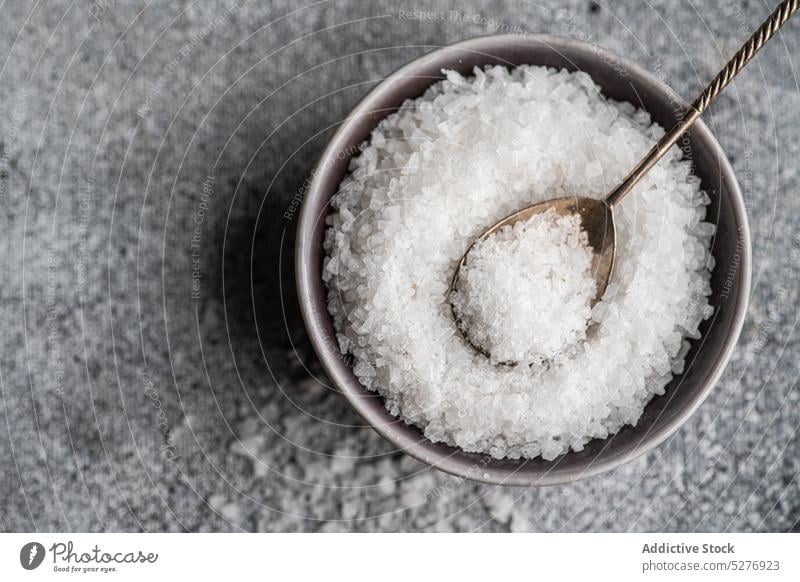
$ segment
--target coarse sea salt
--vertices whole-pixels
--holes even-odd
[[[504,364],[540,364],[573,355],[580,342],[584,340],[591,311],[590,303],[596,293],[596,284],[591,271],[592,251],[578,215],[560,216],[551,209],[510,226],[505,226],[485,240],[480,240],[469,250],[465,264],[459,272],[458,284],[451,298],[458,324],[471,342],[484,350],[494,362]]]
[[[580,451],[591,438],[603,438],[638,420],[647,402],[682,370],[689,339],[699,337],[699,324],[710,315],[710,241],[714,226],[702,221],[709,199],[676,148],[667,153],[617,209],[617,259],[614,279],[589,315],[589,327],[579,325],[586,315],[584,300],[575,301],[575,311],[569,310],[570,297],[542,299],[546,309],[563,309],[563,316],[538,319],[542,314],[524,313],[525,321],[544,321],[548,334],[532,335],[525,349],[494,332],[491,339],[502,350],[528,350],[527,356],[553,353],[546,365],[501,366],[474,350],[460,335],[450,305],[449,283],[458,262],[471,243],[491,224],[519,209],[539,201],[573,195],[602,198],[664,132],[646,113],[629,104],[606,99],[587,74],[523,65],[510,70],[503,67],[476,68],[470,77],[451,72],[418,99],[409,101],[378,125],[334,196],[326,234],[323,274],[340,349],[353,356],[354,372],[364,386],[383,395],[388,411],[421,429],[429,439],[501,458],[554,458],[570,449]],[[589,295],[575,256],[557,272],[571,279],[569,290]],[[491,317],[506,299],[503,292],[482,294],[489,304],[466,310],[474,317]],[[509,310],[524,310],[536,302],[527,300]]]

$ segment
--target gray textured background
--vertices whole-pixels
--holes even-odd
[[[392,1],[254,2],[225,11],[232,2],[27,2],[0,0],[0,323],[0,530],[248,530],[269,531],[404,530],[563,531],[586,530],[788,530],[800,528],[798,369],[798,246],[800,107],[797,79],[800,19],[761,54],[705,116],[734,163],[749,205],[754,242],[754,287],[750,312],[739,347],[719,387],[685,427],[655,451],[611,474],[566,487],[530,490],[471,485],[422,466],[380,440],[323,381],[299,320],[291,275],[294,221],[282,217],[336,124],[377,79],[434,46],[495,31],[497,24],[468,22],[477,14],[515,32],[549,32],[593,40],[654,70],[689,98],[775,5],[758,0],[586,2]],[[406,18],[405,10],[457,10],[469,20]],[[201,272],[199,299],[193,300],[192,231],[201,222],[194,262]],[[213,176],[213,194],[203,209],[202,187]]]

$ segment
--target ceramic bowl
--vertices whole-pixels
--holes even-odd
[[[376,86],[346,118],[324,151],[302,204],[296,241],[296,276],[300,305],[310,339],[332,383],[372,427],[401,450],[447,473],[486,483],[527,486],[567,483],[611,470],[655,447],[678,429],[700,405],[717,383],[732,353],[744,321],[751,278],[751,247],[744,202],[730,163],[704,122],[696,121],[689,134],[689,149],[695,172],[711,199],[706,219],[717,226],[711,249],[717,262],[711,280],[714,315],[701,326],[702,338],[692,343],[684,371],[667,386],[665,394],[650,401],[636,426],[626,426],[610,438],[591,440],[582,451],[565,454],[554,460],[499,460],[427,440],[419,429],[389,415],[380,396],[365,389],[354,375],[345,354],[340,353],[331,318],[326,308],[326,288],[321,277],[324,252],[322,246],[328,204],[346,173],[351,158],[378,123],[408,99],[421,96],[430,85],[443,78],[442,69],[453,69],[468,75],[475,66],[500,65],[511,67],[527,64],[586,71],[608,97],[629,102],[647,111],[664,128],[671,127],[686,104],[670,88],[639,66],[604,49],[573,39],[542,35],[507,35],[476,38],[438,49],[407,64]]]

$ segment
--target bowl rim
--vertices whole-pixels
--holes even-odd
[[[302,318],[313,348],[331,382],[345,397],[364,421],[373,429],[405,453],[428,465],[456,476],[485,484],[512,486],[543,486],[570,483],[610,471],[654,449],[678,430],[699,407],[717,384],[733,353],[744,323],[748,306],[752,276],[750,231],[743,197],[733,169],[723,149],[702,119],[695,120],[691,129],[701,140],[706,141],[717,155],[720,173],[726,183],[741,246],[736,303],[733,308],[732,325],[703,385],[692,394],[687,405],[681,413],[646,435],[634,449],[626,453],[603,458],[580,470],[550,471],[534,475],[513,468],[484,466],[478,469],[459,458],[441,453],[428,440],[416,440],[384,423],[364,401],[365,389],[352,374],[348,375],[341,362],[325,345],[323,333],[314,320],[312,310],[315,306],[313,277],[317,277],[321,285],[321,273],[311,273],[311,245],[314,223],[320,218],[309,213],[310,200],[318,198],[324,187],[326,170],[330,170],[333,164],[327,164],[341,149],[355,123],[365,114],[372,110],[371,104],[393,89],[393,85],[429,62],[454,49],[490,55],[492,50],[501,46],[544,45],[559,52],[564,49],[585,53],[601,51],[614,59],[634,75],[685,108],[689,106],[673,89],[641,66],[604,47],[573,38],[547,34],[505,34],[480,36],[442,46],[410,61],[387,76],[368,92],[348,114],[328,143],[314,168],[311,182],[302,200],[296,233],[295,250],[295,279]],[[327,305],[321,308],[327,314]]]

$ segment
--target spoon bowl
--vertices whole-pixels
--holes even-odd
[[[616,245],[616,232],[612,206],[604,200],[582,197],[565,197],[544,201],[524,208],[500,220],[479,236],[469,247],[460,260],[455,270],[450,287],[450,298],[458,288],[460,271],[467,264],[470,252],[478,241],[486,240],[505,227],[510,227],[519,222],[525,222],[533,216],[551,210],[560,216],[580,215],[581,227],[586,233],[592,252],[591,272],[596,284],[596,292],[590,303],[592,307],[602,298],[611,278],[614,266]],[[488,357],[490,353],[471,336],[469,327],[462,322],[451,300],[451,309],[459,331],[464,339],[477,351]]]

